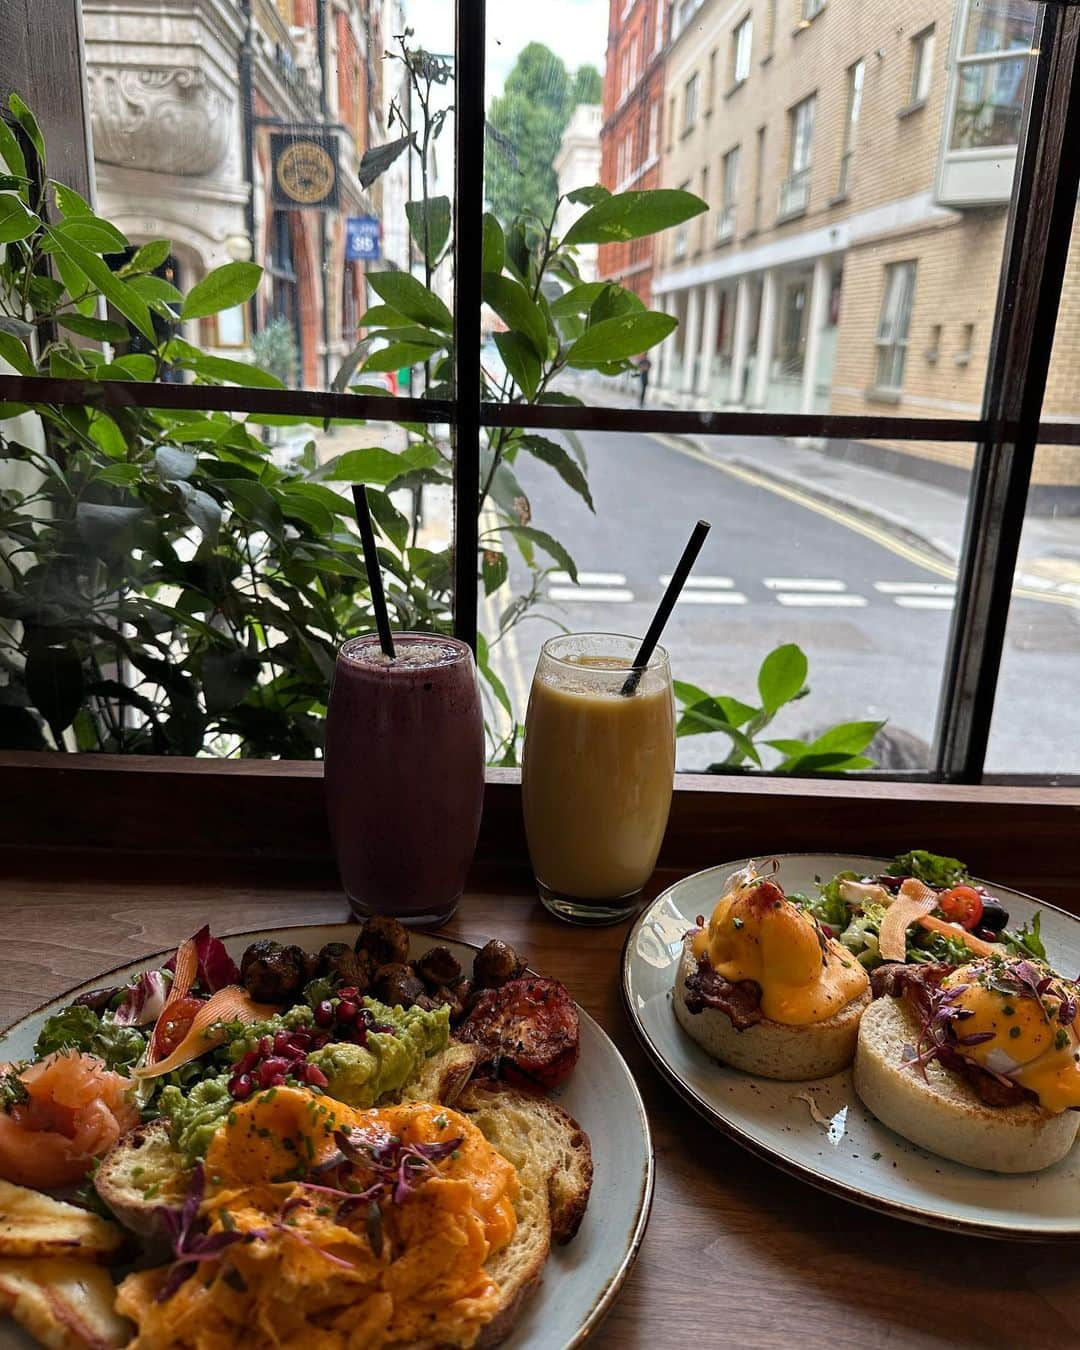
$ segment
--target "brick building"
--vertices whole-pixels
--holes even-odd
[[[710,204],[708,213],[661,237],[652,302],[679,317],[679,330],[659,351],[658,396],[673,404],[783,411],[973,417],[980,413],[1037,6],[1024,0],[778,0],[684,0],[675,7],[666,56],[662,183],[695,191]],[[1080,413],[1076,375],[1080,340],[1080,250],[1073,249],[1046,403],[1046,418],[1076,418]],[[847,446],[847,452],[909,471],[916,455],[923,477],[960,486],[971,464],[972,447],[946,444]],[[1075,457],[1044,449],[1035,462],[1033,504],[1049,485],[1080,484]]]
[[[603,94],[603,124],[601,130],[601,182],[617,191],[660,187],[660,153],[663,116],[664,52],[667,29],[667,0],[610,0],[609,27]],[[622,243],[607,244],[600,247],[598,265],[600,278],[615,280],[635,291],[646,304],[650,303],[654,264],[654,240],[649,238]]]

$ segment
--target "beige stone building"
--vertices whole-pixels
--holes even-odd
[[[709,212],[665,236],[653,286],[654,302],[681,320],[657,361],[658,397],[679,406],[968,418],[980,412],[1037,5],[1016,0],[677,0],[666,64],[663,184],[695,191],[709,203]],[[1064,419],[1080,417],[1080,250],[1073,250],[1045,415]],[[897,466],[896,452],[919,456],[921,473],[957,485],[972,460],[968,446],[933,444],[855,448]],[[1074,453],[1044,451],[1036,465],[1035,483],[1080,483]]]

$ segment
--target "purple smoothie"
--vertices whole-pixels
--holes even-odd
[[[347,641],[338,655],[329,705],[325,758],[325,781],[329,825],[343,885],[354,913],[391,915],[409,923],[439,923],[452,913],[461,895],[478,836],[483,798],[485,753],[482,711],[476,668],[469,647],[455,639],[436,635],[394,633],[396,660],[384,656],[374,634]]]

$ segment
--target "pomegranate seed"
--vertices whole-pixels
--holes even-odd
[[[273,1049],[275,1053],[280,1054],[291,1047],[291,1042],[289,1033],[284,1030],[280,1030],[275,1033],[273,1040]]]
[[[279,1075],[283,1076],[289,1066],[287,1061],[279,1057],[271,1057],[260,1064],[257,1071],[258,1082],[261,1087],[268,1087],[273,1085],[272,1080]]]
[[[337,1018],[340,1023],[350,1023],[355,1021],[358,1013],[358,1006],[355,1002],[348,1000],[342,1000],[339,1004],[337,1010]]]
[[[257,1052],[251,1051],[246,1054],[238,1061],[234,1064],[233,1069],[234,1075],[241,1075],[248,1074],[254,1068],[258,1061],[259,1057]]]
[[[304,1080],[311,1085],[323,1088],[328,1086],[328,1078],[318,1066],[309,1063],[304,1071]]]
[[[234,1078],[229,1085],[229,1090],[232,1097],[237,1100],[244,1100],[251,1095],[253,1087],[252,1079],[249,1074],[243,1073]]]
[[[272,1076],[270,1083],[270,1087],[276,1087],[283,1086],[286,1080],[286,1074],[283,1072],[278,1072]]]
[[[317,1025],[324,1028],[329,1027],[333,1024],[334,1018],[334,1011],[332,1003],[328,1000],[324,1000],[317,1005],[314,1010],[314,1019]]]
[[[260,1056],[267,1056],[271,1054],[272,1050],[272,1040],[270,1036],[266,1035],[259,1039],[257,1050]]]
[[[353,1001],[358,998],[358,989],[353,986],[347,986],[339,989],[338,994],[341,999]]]
[[[304,1030],[297,1030],[291,1034],[291,1043],[294,1048],[299,1049],[305,1049],[310,1046],[312,1039],[312,1034]]]

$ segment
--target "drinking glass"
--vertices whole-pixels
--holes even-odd
[[[530,857],[542,903],[558,917],[582,924],[614,923],[633,913],[640,891],[652,874],[666,826],[672,796],[675,752],[674,707],[668,655],[658,646],[630,694],[623,691],[641,640],[626,636],[593,633],[556,636],[544,643],[533,680],[526,719],[522,772],[523,804]]]
[[[386,658],[374,633],[345,642],[337,659],[329,703],[325,759],[325,785],[329,824],[341,879],[353,913],[389,915],[407,924],[440,924],[452,914],[461,895],[478,836],[483,800],[485,753],[481,700],[475,664],[469,646],[449,636],[406,632],[394,634],[396,659]]]

